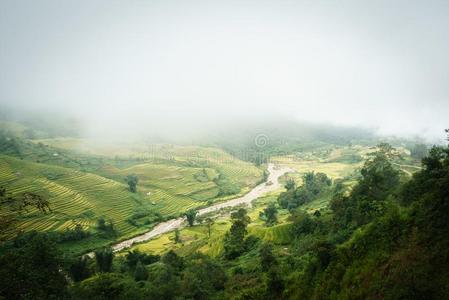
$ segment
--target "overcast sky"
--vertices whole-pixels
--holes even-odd
[[[92,130],[129,129],[135,127],[182,126],[239,118],[257,118],[268,114],[289,116],[301,120],[356,126],[373,127],[386,134],[422,134],[428,137],[442,137],[444,128],[449,126],[449,1],[336,1],[128,1],[39,1],[0,1],[0,104],[33,110],[49,110],[77,115]]]

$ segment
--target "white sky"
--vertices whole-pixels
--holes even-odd
[[[150,127],[157,131],[167,127],[201,126],[218,120],[226,122],[238,118],[259,118],[269,114],[290,116],[301,120],[377,128],[381,133],[410,135],[421,134],[431,138],[442,137],[444,128],[449,127],[449,1],[169,1],[2,1],[0,7],[0,104],[24,108],[74,114],[81,119],[91,131],[125,130]]]

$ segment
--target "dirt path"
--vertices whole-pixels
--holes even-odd
[[[223,208],[236,206],[242,204],[251,205],[251,202],[269,192],[279,189],[281,185],[278,180],[280,176],[288,172],[293,172],[295,171],[287,167],[277,167],[273,164],[269,164],[268,169],[269,175],[267,181],[258,185],[245,195],[241,197],[207,207],[199,210],[197,215],[201,215],[219,210]],[[143,234],[116,244],[112,246],[113,251],[116,252],[131,247],[133,244],[150,240],[159,235],[172,231],[177,228],[181,228],[185,226],[186,217],[179,217],[181,218],[174,219],[164,222],[158,224],[150,231]],[[91,257],[93,256],[93,251],[90,253],[86,254]]]

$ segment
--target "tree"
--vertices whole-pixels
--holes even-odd
[[[98,230],[102,230],[102,231],[106,230],[106,222],[104,218],[100,217],[97,222],[97,228]]]
[[[293,219],[292,229],[291,229],[294,236],[299,236],[308,234],[312,233],[315,229],[316,228],[316,224],[309,214],[303,211],[297,211],[293,213],[291,218]]]
[[[134,273],[134,279],[137,281],[142,281],[147,279],[148,277],[148,273],[145,267],[140,260],[139,260],[136,265]]]
[[[112,270],[112,264],[114,255],[112,249],[113,248],[105,248],[95,251],[95,256],[97,267],[99,271],[100,272],[111,272]]]
[[[226,282],[226,275],[225,273],[218,263],[212,260],[204,254],[197,253],[189,260],[186,268],[183,273],[182,290],[183,298],[188,299],[209,299],[213,298],[215,292],[219,290],[223,290]]]
[[[99,300],[122,299],[142,299],[142,293],[137,283],[128,276],[117,273],[101,273],[81,282],[78,286],[74,286],[72,294],[75,296],[74,299],[94,299]]]
[[[224,256],[228,259],[233,259],[237,257],[244,252],[245,248],[245,237],[247,233],[247,226],[251,221],[247,214],[246,209],[240,208],[239,210],[231,214],[232,225],[229,231],[225,234],[224,241]]]
[[[211,234],[211,230],[213,223],[214,225],[214,221],[213,219],[209,217],[210,218],[206,218],[206,225],[208,229],[208,237],[210,240]]]
[[[287,191],[290,190],[294,190],[296,187],[296,183],[293,179],[289,178],[286,183],[285,186],[285,187]]]
[[[386,210],[387,198],[399,186],[399,173],[390,162],[390,159],[395,156],[395,150],[386,143],[379,145],[379,150],[372,154],[372,158],[366,161],[360,172],[362,177],[354,187],[348,197],[341,193],[336,193],[330,204],[331,209],[334,211],[334,215],[337,223],[346,227],[349,225],[357,227],[368,223],[377,217],[384,214]]]
[[[394,152],[389,147],[385,146],[375,153],[373,159],[366,161],[361,171],[362,177],[354,188],[351,194],[351,198],[356,202],[356,217],[356,222],[361,225],[369,222],[376,216],[383,214],[385,210],[385,201],[387,197],[399,184],[399,172],[394,168],[390,162],[391,153]]]
[[[72,263],[69,269],[69,272],[71,277],[75,282],[79,282],[89,277],[90,273],[89,269],[87,265],[88,261],[88,257],[82,256],[75,259]]]
[[[416,203],[413,208],[415,221],[419,224],[421,229],[429,232],[433,235],[441,234],[445,232],[449,234],[449,176],[449,147],[434,147],[429,151],[429,155],[422,160],[423,168],[420,172],[415,173],[412,180],[406,183],[401,194],[402,203],[409,205],[412,203]]]
[[[174,232],[174,242],[177,243],[181,242],[180,235],[180,233],[177,227]]]
[[[265,223],[267,226],[271,226],[277,223],[277,215],[278,211],[274,203],[271,203],[264,209],[263,214],[265,217]]]
[[[63,272],[61,272],[63,260],[54,240],[48,234],[35,232],[21,234],[13,240],[12,246],[2,249],[0,256],[0,299],[65,299],[68,282]]]
[[[267,274],[267,289],[268,299],[277,299],[284,289],[284,283],[282,277],[278,268],[270,268]]]
[[[154,255],[143,253],[138,250],[131,250],[133,251],[128,251],[127,255],[125,257],[125,262],[127,266],[130,270],[134,270],[139,260],[142,264],[147,265],[154,263],[160,260],[160,256],[158,255]]]
[[[136,175],[132,174],[126,176],[125,180],[127,183],[129,187],[129,191],[133,193],[136,193],[137,189],[138,177]]]
[[[100,217],[97,222],[97,229],[104,232],[108,234],[114,234],[115,232],[113,221],[111,219],[107,224],[104,218]]]
[[[172,250],[169,250],[162,258],[162,262],[166,265],[172,268],[174,271],[179,272],[184,268],[184,262],[183,258],[179,256]]]
[[[36,208],[40,213],[47,213],[51,212],[51,209],[48,200],[41,195],[29,192],[26,192],[19,196],[14,196],[8,195],[7,191],[4,187],[0,187],[0,210],[2,211],[2,215],[0,219],[0,241],[5,240],[13,236],[16,232],[16,228],[14,228],[14,224],[17,222],[17,218],[22,212],[27,210],[30,207]]]
[[[259,254],[260,262],[261,267],[264,272],[268,271],[269,269],[277,263],[275,257],[273,253],[273,249],[272,245],[268,243],[264,243],[259,250]]]
[[[196,210],[192,209],[188,210],[185,214],[186,218],[187,218],[187,223],[188,221],[189,226],[193,226],[194,223],[196,218],[197,212]]]
[[[301,205],[307,203],[316,199],[322,195],[329,190],[332,184],[332,180],[325,174],[320,172],[316,173],[312,171],[313,172],[306,172],[303,176],[303,184],[299,187],[296,188],[294,181],[290,180],[286,183],[285,187],[287,191],[280,194],[278,198],[278,202],[281,208],[285,208],[291,210],[295,209]]]

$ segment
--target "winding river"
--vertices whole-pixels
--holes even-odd
[[[279,189],[281,185],[278,180],[280,176],[281,176],[288,172],[292,172],[293,170],[287,167],[278,167],[270,163],[268,166],[269,175],[267,181],[258,185],[246,194],[243,196],[220,203],[198,210],[198,216],[219,210],[223,208],[231,207],[245,204],[250,206],[252,201],[260,197],[269,192]],[[113,251],[116,252],[130,247],[134,244],[150,240],[160,235],[174,230],[177,228],[181,228],[185,226],[186,221],[186,217],[180,217],[163,222],[162,222],[155,226],[152,230],[140,235],[118,243],[112,246]],[[89,256],[93,257],[93,252],[86,254]]]

